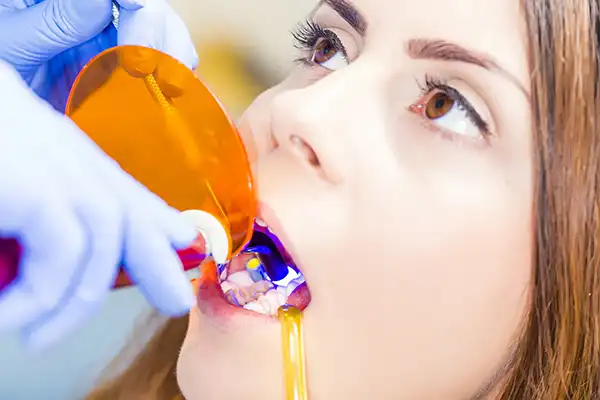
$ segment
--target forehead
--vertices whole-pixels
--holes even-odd
[[[462,26],[467,24],[475,29],[487,27],[488,28],[496,27],[506,29],[507,25],[512,25],[520,19],[521,9],[520,0],[488,0],[484,1],[478,0],[432,0],[428,1],[410,0],[321,0],[318,6],[344,4],[351,6],[373,23],[369,26],[372,30],[382,26],[378,24],[385,22],[395,24],[413,22],[410,24],[427,22],[442,23],[442,28],[454,26],[458,23]]]
[[[527,38],[519,0],[429,0],[322,0],[317,9],[317,14],[332,13],[328,3],[340,5],[345,3],[358,12],[365,22],[365,34],[368,46],[376,46],[398,54],[408,40],[415,38],[427,38],[447,40],[478,52],[486,53],[501,63],[503,67],[523,82],[527,82],[528,72],[526,61]]]

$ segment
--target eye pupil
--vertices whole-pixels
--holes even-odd
[[[329,60],[337,53],[337,49],[333,45],[330,40],[324,39],[316,46],[313,58],[315,63],[323,63]]]
[[[438,92],[427,102],[426,107],[425,113],[428,118],[433,119],[437,119],[442,117],[450,111],[453,107],[455,103],[453,99],[449,97],[446,93]]]

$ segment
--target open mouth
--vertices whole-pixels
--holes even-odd
[[[302,310],[306,308],[310,302],[310,293],[302,273],[290,255],[285,249],[281,241],[263,221],[256,219],[253,235],[249,243],[242,252],[227,263],[218,265],[218,280],[226,301],[235,306],[264,315],[276,316],[279,307],[286,304],[291,305]]]

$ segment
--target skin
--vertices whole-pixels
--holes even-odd
[[[431,2],[396,0],[353,0],[368,25],[364,38],[327,4],[319,6],[311,18],[340,37],[348,53],[348,65],[340,58],[326,64],[333,67],[298,65],[284,82],[261,95],[246,113],[241,124],[242,134],[253,136],[258,152],[256,167],[260,200],[273,210],[285,230],[312,293],[312,301],[304,316],[310,399],[346,398],[457,399],[471,398],[497,374],[509,357],[527,308],[532,260],[533,154],[529,99],[520,87],[529,87],[525,40],[518,0]],[[178,381],[186,399],[283,399],[279,324],[251,325],[243,329],[224,329],[200,312],[193,312],[178,366]],[[466,131],[451,123],[408,110],[426,98],[416,80],[423,86],[426,73],[457,89],[489,125],[490,135],[482,134],[469,118],[458,118],[468,125]],[[501,73],[464,62],[416,59],[407,53],[407,42],[413,38],[442,39],[492,57],[507,73]]]

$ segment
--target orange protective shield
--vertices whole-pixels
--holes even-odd
[[[75,83],[68,100],[66,114],[126,171],[176,209],[181,210],[195,209],[205,211],[215,216],[230,233],[232,256],[241,250],[250,237],[257,208],[257,202],[247,154],[237,130],[219,102],[206,86],[185,66],[169,56],[153,49],[134,46],[122,46],[105,51],[93,59],[82,71]]]

